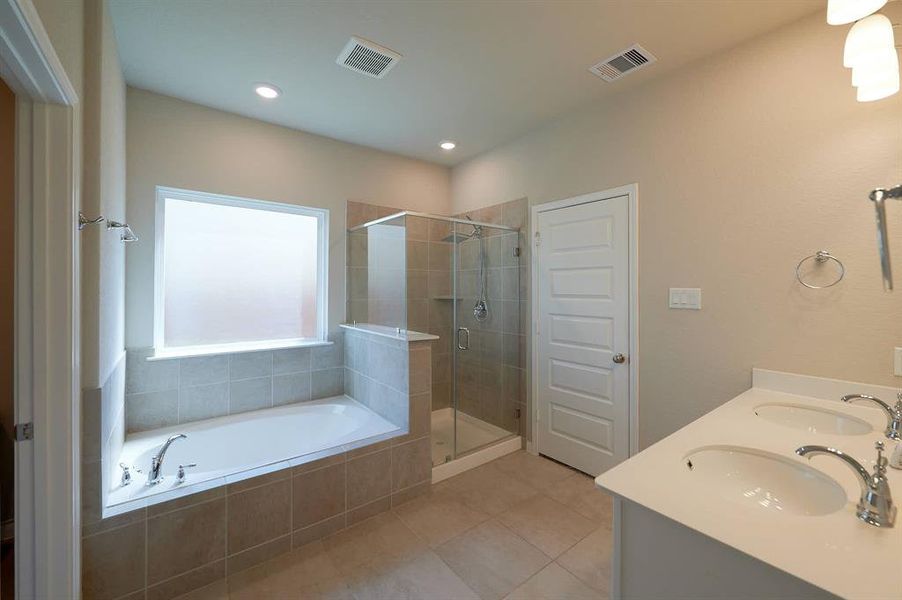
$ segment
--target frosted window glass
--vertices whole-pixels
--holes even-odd
[[[313,338],[317,336],[317,309],[318,219],[314,216],[165,198],[163,259],[164,347],[176,347],[257,341]]]

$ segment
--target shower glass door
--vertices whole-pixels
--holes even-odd
[[[452,342],[452,409],[454,421],[454,458],[481,448],[517,433],[519,429],[519,405],[521,381],[522,339],[520,328],[520,300],[518,232],[486,225],[465,223],[453,223],[453,235],[449,236],[453,249],[451,265],[454,309],[454,334]]]

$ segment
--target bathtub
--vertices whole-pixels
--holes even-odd
[[[104,518],[282,469],[296,466],[345,451],[401,435],[406,432],[348,396],[336,397],[233,415],[129,435],[125,440],[119,460],[114,462],[131,466],[132,480],[129,485],[121,485],[121,469],[117,466],[107,493],[103,514]],[[187,439],[176,440],[166,453],[162,470],[163,481],[153,486],[146,484],[152,458],[169,436],[180,433],[187,435]],[[197,463],[197,467],[187,468],[185,482],[179,483],[176,477],[179,464]]]

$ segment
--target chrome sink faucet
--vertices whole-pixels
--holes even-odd
[[[167,451],[172,443],[179,439],[185,439],[188,437],[184,434],[177,434],[169,437],[157,453],[151,460],[151,467],[148,476],[147,485],[155,485],[162,481],[163,477],[161,473],[164,458]]]
[[[826,454],[835,456],[845,462],[858,476],[861,492],[861,496],[856,508],[856,515],[860,520],[877,527],[893,527],[897,510],[894,505],[886,475],[887,458],[883,456],[884,443],[880,441],[875,444],[877,452],[877,458],[874,473],[870,474],[858,461],[841,451],[830,447],[815,445],[802,446],[795,451],[798,455],[810,458],[817,455]]]
[[[902,440],[902,392],[897,394],[897,400],[894,406],[892,406],[878,398],[873,396],[861,394],[852,394],[844,396],[840,399],[844,402],[850,403],[857,400],[861,400],[873,403],[883,409],[887,416],[887,426],[884,433],[887,438],[895,440]]]

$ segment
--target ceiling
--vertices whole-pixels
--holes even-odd
[[[497,146],[576,107],[661,76],[686,64],[826,7],[822,0],[559,0],[537,1],[467,0],[441,1],[377,0],[322,2],[271,0],[112,0],[111,8],[126,79],[130,85],[277,124],[450,166]],[[398,51],[404,58],[382,79],[369,78],[338,66],[334,60],[353,34]],[[589,66],[637,42],[658,57],[658,62],[610,84],[587,72]],[[253,82],[271,82],[283,90],[282,98],[265,102],[253,93]],[[459,146],[449,153],[437,147],[443,139],[455,140]]]

